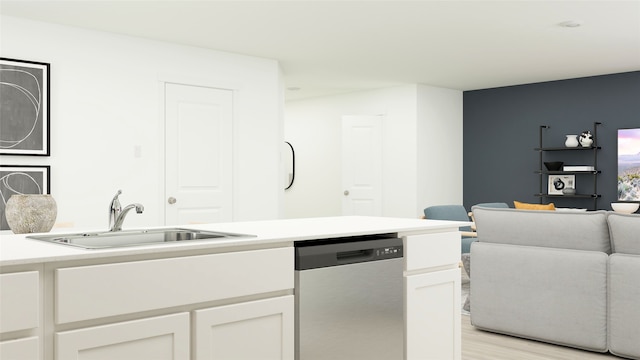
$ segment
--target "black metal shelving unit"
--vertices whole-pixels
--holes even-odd
[[[596,210],[598,200],[601,196],[598,192],[598,175],[602,172],[598,170],[598,150],[602,149],[597,144],[598,139],[597,130],[601,122],[594,122],[593,131],[594,142],[591,146],[587,147],[580,146],[576,147],[543,147],[543,139],[545,130],[551,127],[547,125],[541,125],[539,131],[539,147],[533,149],[539,152],[539,170],[534,172],[539,175],[539,192],[535,196],[540,197],[540,204],[546,198],[564,198],[593,199],[593,206],[591,210]],[[595,170],[585,171],[549,171],[544,168],[544,154],[547,152],[591,152],[593,157],[592,162],[589,166],[593,166]],[[593,176],[593,193],[578,193],[571,195],[563,195],[548,194],[548,175],[562,175]]]

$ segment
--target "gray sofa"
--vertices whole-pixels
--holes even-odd
[[[625,358],[640,359],[640,215],[628,215],[604,211],[584,212],[542,211],[473,207],[479,240],[471,245],[471,324],[480,329],[598,352],[608,352]]]

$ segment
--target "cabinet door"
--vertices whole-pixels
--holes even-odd
[[[2,292],[2,298],[0,302],[0,332],[6,332],[30,329],[39,327],[39,305],[40,301],[39,282],[39,273],[36,271],[27,272],[0,274],[0,288]]]
[[[189,313],[184,313],[159,317],[63,332],[56,333],[56,360],[63,360],[72,359],[83,360],[178,360],[190,359],[189,329]]]
[[[460,359],[461,355],[460,278],[460,268],[443,271],[414,275],[405,277],[406,308],[405,359]]]
[[[294,348],[294,296],[284,296],[282,297],[255,301],[195,311],[195,360],[214,359],[234,360],[238,359],[255,360],[293,360]]]
[[[0,342],[0,359],[5,360],[39,360],[39,341],[37,337],[31,337],[23,339],[4,341]]]

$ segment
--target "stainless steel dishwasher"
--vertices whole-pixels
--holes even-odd
[[[296,360],[344,359],[353,360],[388,360],[403,359],[404,350],[403,281],[403,242],[393,234],[352,237],[299,242],[295,243],[295,257],[296,340]]]

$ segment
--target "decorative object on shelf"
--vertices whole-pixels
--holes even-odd
[[[622,202],[612,202],[611,205],[612,209],[616,212],[631,214],[637,211],[640,206],[640,203],[636,203],[628,202],[630,203]]]
[[[578,139],[578,136],[574,134],[569,134],[571,135],[564,135],[566,136],[565,145],[567,147],[578,147],[579,143],[577,137]]]
[[[562,172],[563,171],[568,172],[572,171],[577,172],[590,172],[595,171],[595,166],[585,165],[569,165],[567,166],[563,166]]]
[[[557,162],[544,162],[544,164],[548,171],[561,171],[564,163],[556,161]]]
[[[566,188],[562,189],[562,194],[565,195],[575,195],[576,193],[576,192],[575,188],[571,187],[564,187]]]
[[[562,195],[564,189],[569,187],[571,188],[575,188],[575,175],[550,175],[548,179],[548,195]]]
[[[623,201],[640,201],[640,128],[632,129],[618,129],[617,144],[618,173],[617,184],[618,200]]]
[[[5,216],[5,209],[6,203],[12,195],[37,194],[50,194],[50,166],[16,165],[0,165],[0,197],[2,201],[0,201],[0,230],[6,230],[10,229]]]
[[[6,203],[5,212],[7,222],[11,230],[16,234],[48,232],[53,228],[57,215],[57,205],[54,198],[48,194],[29,194],[27,195],[12,195]]]
[[[582,132],[579,138],[579,142],[582,147],[591,147],[594,141],[593,136],[589,130],[587,130]]]
[[[49,121],[50,113],[49,109],[50,89],[50,64],[37,62],[4,58],[0,58],[0,110],[0,155],[34,155],[49,156]]]

